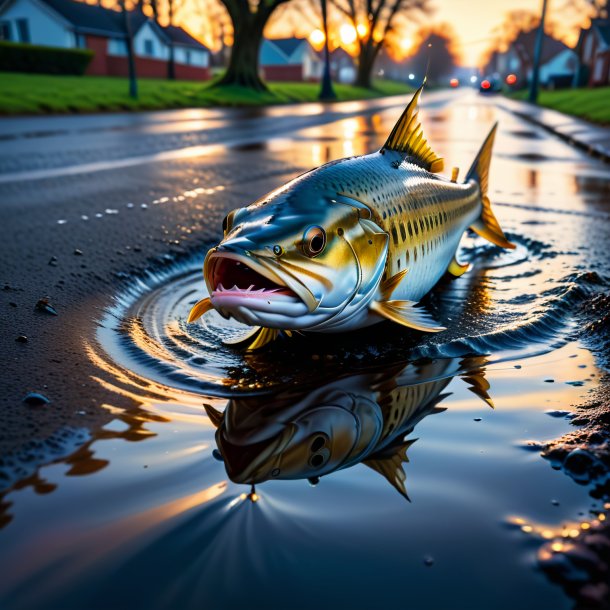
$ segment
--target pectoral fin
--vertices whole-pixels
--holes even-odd
[[[277,329],[272,329],[264,327],[256,326],[250,329],[247,333],[233,340],[224,340],[223,343],[232,347],[246,347],[246,351],[254,351],[263,347],[276,339],[281,334],[291,338],[294,332],[287,330],[281,331]]]
[[[370,310],[387,319],[404,326],[425,332],[438,332],[447,329],[439,324],[424,309],[415,307],[416,303],[412,301],[395,300],[389,301],[375,301],[370,304]]]
[[[381,475],[404,497],[410,501],[405,487],[406,475],[403,468],[403,464],[408,462],[407,449],[414,443],[416,439],[412,440],[404,441],[393,448],[389,454],[385,455],[376,455],[363,461],[364,464]]]
[[[456,277],[459,277],[469,270],[470,266],[469,264],[463,264],[458,261],[455,254],[447,269],[449,273]]]
[[[187,323],[191,323],[197,320],[209,310],[213,309],[213,306],[209,297],[206,297],[195,304],[191,310],[187,319]]]
[[[261,327],[253,342],[248,346],[247,351],[254,351],[260,349],[269,343],[277,339],[280,332],[278,329],[274,329],[263,327]]]
[[[408,272],[408,269],[404,269],[391,277],[384,280],[380,285],[379,290],[380,288],[381,299],[385,301],[389,300],[392,294],[397,287]]]

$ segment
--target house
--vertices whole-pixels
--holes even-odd
[[[485,75],[504,80],[509,73],[516,75],[518,84],[524,86],[531,80],[538,29],[525,32],[521,31],[505,52],[494,52],[484,70]],[[577,69],[577,54],[561,41],[546,34],[544,36],[539,72],[539,81],[542,86],[551,88],[561,86],[569,86]]]
[[[576,49],[580,64],[579,75],[576,84],[594,86],[610,85],[610,19],[592,19],[590,28],[581,30]]]
[[[356,65],[354,59],[346,50],[341,47],[338,47],[330,52],[330,56],[329,58],[331,77],[335,82],[342,83],[351,84],[355,81],[356,75]],[[319,52],[320,61],[322,62],[322,68],[323,70],[324,54],[324,50]]]
[[[260,49],[259,62],[264,78],[271,81],[319,81],[322,75],[323,61],[319,55],[313,48],[307,39],[290,38],[282,39],[264,39]]]
[[[95,52],[87,71],[89,75],[127,76],[128,71],[125,17],[121,12],[72,0],[7,0],[0,7],[0,39],[46,46],[68,48],[89,48]],[[210,77],[209,64],[210,51],[181,28],[173,26],[164,27],[135,9],[127,14],[132,34],[137,76],[163,78],[168,75],[168,62],[173,48],[176,79],[206,79]]]

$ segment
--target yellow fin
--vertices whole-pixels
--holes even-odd
[[[406,474],[403,468],[403,464],[408,462],[407,450],[417,439],[402,442],[392,450],[392,454],[387,456],[383,455],[372,457],[363,461],[364,464],[381,475],[404,497],[410,501],[410,499],[407,494],[405,483],[406,479]]]
[[[187,323],[192,323],[198,319],[208,311],[213,309],[213,306],[209,297],[206,297],[195,304],[192,308],[187,319]]]
[[[466,182],[473,180],[479,184],[482,204],[482,210],[481,215],[477,221],[472,224],[470,228],[482,237],[494,244],[504,248],[514,249],[515,245],[507,240],[491,208],[491,204],[488,194],[488,178],[493,144],[497,127],[497,122],[491,130],[483,144],[472,165],[466,177]]]
[[[404,153],[416,164],[433,173],[443,171],[443,160],[434,153],[427,142],[420,124],[417,119],[419,100],[424,84],[416,92],[393,129],[381,150],[390,150]]]
[[[469,264],[463,264],[458,261],[455,254],[447,269],[449,273],[456,277],[459,277],[469,270],[470,266]]]
[[[373,301],[370,306],[370,310],[387,319],[404,326],[425,332],[438,332],[447,329],[439,325],[425,310],[415,307],[416,303],[412,301],[398,300],[390,301]]]
[[[280,331],[278,329],[274,329],[263,327],[261,327],[256,337],[252,343],[248,346],[247,351],[254,351],[260,349],[269,343],[275,340],[278,336]]]
[[[462,379],[469,384],[469,390],[479,397],[494,410],[495,407],[492,398],[489,396],[488,391],[490,389],[490,385],[486,378],[484,369],[478,369],[480,370],[471,371],[464,375],[462,375]]]
[[[408,272],[408,269],[404,269],[393,276],[384,280],[380,285],[380,289],[381,299],[385,301],[389,300],[392,294],[397,287]]]

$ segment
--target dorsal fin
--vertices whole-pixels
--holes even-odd
[[[419,99],[425,83],[425,79],[394,127],[381,151],[388,150],[405,153],[416,164],[433,173],[443,171],[443,159],[439,157],[433,152],[424,135],[421,125],[417,119]]]

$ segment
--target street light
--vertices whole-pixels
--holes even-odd
[[[324,36],[324,66],[320,92],[318,96],[320,100],[326,101],[335,100],[337,96],[333,88],[330,70],[330,59],[328,35],[327,14],[327,0],[321,0],[322,17]]]

